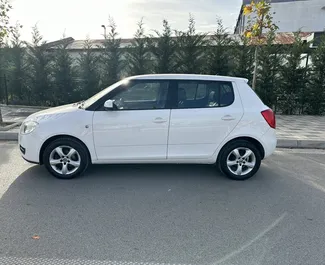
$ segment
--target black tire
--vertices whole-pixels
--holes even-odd
[[[45,149],[43,155],[43,162],[45,166],[50,173],[57,178],[62,179],[71,179],[76,177],[82,174],[87,168],[89,164],[90,160],[87,149],[86,148],[82,143],[75,139],[67,137],[63,137],[58,139],[57,139],[50,143]],[[76,150],[79,156],[78,157],[78,163],[80,164],[76,171],[70,174],[61,174],[54,170],[51,165],[50,162],[50,157],[53,150],[61,146],[65,146],[70,147]],[[65,152],[63,147],[63,154]]]
[[[218,164],[221,172],[231,179],[236,180],[240,180],[240,181],[248,179],[255,175],[260,167],[261,163],[261,155],[259,151],[255,145],[248,141],[242,140],[238,140],[229,143],[221,150],[218,161]],[[248,158],[252,161],[244,161],[239,164],[241,168],[248,170],[250,167],[245,166],[245,163],[250,163],[255,162],[255,164],[247,174],[239,175],[233,173],[232,171],[235,171],[237,165],[238,168],[239,163],[232,166],[230,166],[231,170],[228,168],[227,163],[228,156],[234,156],[237,162],[237,158],[233,155],[230,154],[234,151],[233,150],[237,149],[242,152],[244,148],[251,150],[254,155],[252,155]],[[254,161],[252,158],[255,156]]]

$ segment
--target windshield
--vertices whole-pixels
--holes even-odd
[[[82,107],[85,108],[89,107],[90,106],[95,102],[101,98],[105,95],[119,86],[129,81],[127,80],[129,79],[124,79],[104,89],[83,102]]]

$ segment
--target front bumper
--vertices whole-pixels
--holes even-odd
[[[40,142],[39,138],[36,134],[33,133],[29,134],[25,134],[27,135],[19,134],[18,140],[18,144],[22,157],[27,161],[31,163],[34,163],[39,164],[39,159],[40,147]]]

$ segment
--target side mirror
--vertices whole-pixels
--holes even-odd
[[[112,99],[105,101],[104,106],[105,109],[108,110],[113,110],[114,108],[114,100],[110,100]]]

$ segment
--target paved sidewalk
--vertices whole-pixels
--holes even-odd
[[[8,106],[2,105],[0,104],[1,111],[4,123],[5,122],[22,122],[25,118],[34,113],[43,109],[45,108],[43,107],[38,107],[18,106]]]
[[[310,148],[325,148],[325,116],[295,116],[277,115],[276,119],[277,123],[277,129],[278,147],[288,147],[295,148],[293,147]]]
[[[293,116],[277,115],[277,127],[278,147],[297,148],[320,148],[325,149],[325,116]],[[2,112],[3,118],[5,122],[21,122],[29,115],[44,108],[40,107],[16,106],[8,106],[0,105]],[[0,140],[17,140],[18,128],[17,128],[7,132],[0,132]]]
[[[278,115],[276,120],[277,124],[277,136],[281,139],[286,139],[307,140],[314,140],[325,139],[325,116],[292,116]]]

